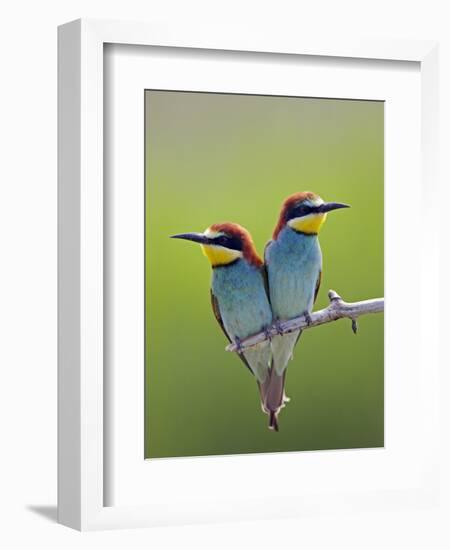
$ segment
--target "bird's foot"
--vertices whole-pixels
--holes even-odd
[[[307,311],[306,310],[303,314],[303,315],[305,319],[306,324],[308,327],[311,326],[312,322],[312,319],[310,313]]]
[[[235,343],[237,353],[239,354],[243,352],[243,348],[241,339],[239,337],[235,337],[234,341],[234,345]]]
[[[264,329],[265,338],[270,342],[272,339],[272,335],[271,328],[270,326],[266,326]]]
[[[278,335],[282,336],[283,334],[284,336],[284,332],[282,328],[281,321],[278,319],[277,318],[273,324],[273,325]]]
[[[358,325],[356,319],[352,319],[352,330],[355,335],[357,334],[358,329]]]

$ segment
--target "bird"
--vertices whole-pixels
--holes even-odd
[[[264,401],[271,374],[272,358],[270,338],[250,348],[242,349],[241,340],[262,331],[268,332],[272,324],[272,313],[268,296],[264,264],[257,252],[251,234],[239,224],[228,222],[211,224],[203,233],[185,233],[172,235],[172,238],[192,241],[200,245],[205,256],[209,259],[212,269],[212,276],[210,292],[213,312],[219,324],[229,341],[235,343],[240,358],[256,379],[261,399],[262,410],[269,416],[269,429],[278,430],[276,419],[266,407]]]
[[[273,316],[273,323],[278,332],[272,339],[273,362],[270,383],[266,389],[265,403],[267,408],[277,417],[286,400],[285,389],[286,368],[293,355],[293,351],[301,334],[300,330],[283,335],[280,329],[281,322],[304,315],[308,323],[311,319],[310,315],[320,287],[322,272],[322,255],[318,236],[329,212],[339,209],[348,208],[347,204],[332,202],[326,202],[318,195],[310,191],[293,193],[284,200],[272,238],[265,247],[264,257],[268,280],[269,295]]]

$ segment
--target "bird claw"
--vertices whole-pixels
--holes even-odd
[[[352,319],[352,330],[355,335],[357,334],[358,329],[358,325],[356,320],[354,319]]]
[[[284,332],[281,326],[281,323],[279,319],[276,319],[273,325],[278,335],[282,336],[283,334],[284,336]]]
[[[265,338],[269,341],[273,340],[272,339],[272,335],[271,330],[269,326],[266,326],[264,329]]]
[[[305,319],[306,325],[309,327],[312,323],[312,319],[309,312],[307,311],[306,310],[303,314],[303,315]]]
[[[242,343],[240,338],[239,337],[235,337],[234,343],[236,347],[236,350],[238,354],[242,353],[243,349]]]

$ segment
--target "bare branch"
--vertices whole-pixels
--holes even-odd
[[[314,312],[308,315],[304,315],[285,321],[277,323],[265,331],[253,335],[239,341],[239,343],[231,343],[226,348],[227,351],[236,352],[240,352],[279,334],[285,334],[314,327],[340,319],[347,318],[352,321],[352,329],[355,334],[357,333],[357,324],[356,320],[359,316],[367,314],[379,313],[384,311],[384,298],[373,299],[351,303],[347,303],[334,291],[330,289],[328,296],[330,300],[330,304],[327,308]]]

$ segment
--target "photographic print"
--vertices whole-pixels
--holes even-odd
[[[376,298],[384,296],[384,102],[374,101],[147,90],[145,99],[145,458],[156,458],[384,447],[384,316]]]

